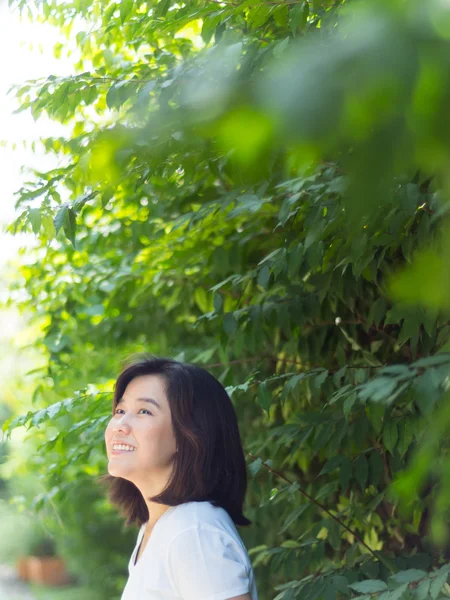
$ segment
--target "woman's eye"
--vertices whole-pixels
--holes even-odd
[[[149,415],[153,415],[152,414],[149,410],[145,409],[141,409],[141,410],[146,411]]]
[[[146,413],[152,416],[153,416],[151,412],[147,409],[141,409],[141,411],[146,411]],[[118,408],[115,410],[115,414],[120,414],[119,411],[123,411],[123,409]]]

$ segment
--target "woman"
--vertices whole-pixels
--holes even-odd
[[[105,476],[109,489],[109,500],[119,508],[127,523],[140,525],[136,546],[129,561],[129,576],[121,600],[258,600],[253,570],[245,547],[236,528],[252,524],[241,512],[247,485],[246,466],[234,407],[223,386],[207,371],[197,366],[165,358],[144,355],[134,358],[121,372],[116,382],[113,403],[113,415],[105,431],[109,475]]]

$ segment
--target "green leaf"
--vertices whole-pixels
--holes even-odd
[[[323,600],[337,600],[337,595],[336,590],[332,585],[328,584],[327,584],[323,593]]]
[[[113,190],[110,188],[106,188],[102,193],[101,201],[103,209],[107,205],[113,196]]]
[[[316,430],[316,435],[313,442],[312,446],[312,450],[314,454],[318,453],[323,446],[328,442],[332,434],[333,430],[333,425],[330,423],[326,423],[319,426]]]
[[[81,31],[76,34],[75,38],[77,46],[81,46],[86,37],[86,33],[87,32]]]
[[[46,241],[51,241],[55,237],[56,233],[53,219],[50,215],[46,214],[42,214],[42,230],[41,234]]]
[[[228,312],[230,313],[225,313],[223,319],[223,325],[226,333],[230,336],[234,334],[237,329],[238,324],[235,317],[233,312]]]
[[[349,568],[355,567],[354,566],[358,558],[359,553],[359,549],[358,544],[352,544],[345,553],[345,561]]]
[[[391,580],[397,583],[409,583],[417,581],[423,578],[428,576],[427,572],[417,569],[409,569],[404,571],[400,571],[400,572],[391,577]]]
[[[328,530],[328,540],[334,550],[338,550],[341,546],[342,541],[341,540],[341,526],[333,519],[329,519],[326,526]]]
[[[418,318],[414,316],[410,317],[405,318],[398,336],[397,342],[400,346],[402,345],[411,338],[413,338],[420,329],[421,324]]]
[[[31,419],[31,422],[33,425],[38,427],[40,423],[46,419],[47,415],[47,411],[45,408],[34,413]]]
[[[378,327],[380,323],[383,319],[386,313],[386,302],[384,298],[380,296],[372,305],[367,319],[368,325],[373,323]]]
[[[292,249],[289,253],[288,258],[288,275],[291,277],[295,275],[300,267],[303,261],[304,257],[304,250],[303,245],[304,244],[300,243]]]
[[[399,600],[408,589],[408,583],[404,583],[389,593],[389,597],[384,600]],[[382,594],[384,595],[382,596],[386,595],[388,594]]]
[[[374,402],[385,400],[390,396],[397,386],[397,379],[391,377],[379,376],[362,385],[359,390],[359,397],[363,400],[367,400],[369,399]]]
[[[80,212],[86,203],[97,196],[99,192],[98,191],[94,191],[84,195],[76,199],[72,204],[72,208],[76,213]]]
[[[309,14],[309,7],[308,2],[304,2],[293,5],[289,13],[289,28],[294,36],[297,30],[303,31],[306,25]]]
[[[398,439],[398,431],[396,422],[391,419],[386,422],[383,433],[383,441],[384,445],[392,455]]]
[[[94,304],[85,308],[83,312],[88,315],[90,316],[94,316],[103,315],[105,311],[105,308],[103,304]]]
[[[300,447],[301,445],[305,443],[313,431],[313,427],[309,427],[309,428],[304,429],[296,438],[297,445]]]
[[[50,419],[54,418],[60,411],[62,407],[62,406],[61,402],[57,402],[46,409],[47,410],[47,414]]]
[[[134,1],[135,0],[121,0],[120,3],[120,18],[122,25],[129,15],[133,7]]]
[[[382,459],[379,452],[375,449],[371,454],[369,460],[370,483],[376,487],[383,481],[384,477],[384,467]]]
[[[271,7],[261,4],[259,5],[253,5],[249,10],[247,16],[247,23],[253,27],[251,28],[256,30],[263,26],[270,17]]]
[[[387,585],[384,581],[378,580],[368,580],[352,584],[349,584],[349,587],[359,593],[374,593],[384,591],[387,589]]]
[[[293,523],[299,519],[299,518],[305,511],[309,506],[308,504],[304,504],[297,506],[294,510],[290,512],[287,518],[286,518],[282,527],[278,533],[282,533],[288,529],[291,525]]]
[[[200,287],[196,287],[195,291],[194,292],[194,298],[197,305],[202,312],[205,313],[208,311],[209,307],[209,301],[208,296],[204,288]]]
[[[364,455],[360,455],[355,462],[355,477],[356,481],[360,484],[361,489],[364,491],[367,482],[369,469],[368,463],[366,458]]]
[[[385,412],[385,405],[378,403],[371,403],[367,408],[368,415],[374,429],[378,436],[381,433],[383,425],[383,420]]]
[[[436,600],[443,587],[447,580],[448,576],[448,565],[446,565],[446,570],[444,570],[431,580],[430,589],[429,593],[432,599],[432,600]]]
[[[426,600],[428,596],[431,582],[429,578],[428,578],[419,583],[419,585],[415,588],[413,596],[414,600]]]
[[[213,299],[214,308],[216,312],[220,312],[221,309],[223,305],[223,299],[221,294],[220,293],[216,293],[215,295],[214,293],[214,301]]]
[[[262,381],[258,386],[257,394],[258,402],[263,409],[268,413],[272,400],[271,394],[266,381]]]
[[[252,475],[255,476],[259,471],[262,465],[262,459],[260,458],[258,458],[252,462],[249,466],[249,469]]]
[[[344,576],[340,575],[336,575],[331,578],[331,582],[337,591],[345,595],[349,595],[349,593],[348,586],[349,588],[348,579]]]
[[[65,225],[66,221],[68,218],[68,212],[69,208],[67,204],[63,204],[59,209],[54,219],[54,225],[56,234],[58,233],[61,228]]]
[[[374,511],[384,498],[385,496],[385,492],[383,491],[370,501],[368,505],[367,506],[367,512],[369,513]]]
[[[413,427],[410,419],[406,417],[399,421],[398,428],[398,434],[399,432],[397,447],[399,453],[402,458],[407,451],[414,437],[413,432]]]
[[[418,367],[429,367],[436,366],[448,363],[450,363],[450,353],[440,353],[435,355],[422,358],[414,362],[411,366]]]
[[[347,371],[347,367],[345,364],[344,367],[343,367],[336,372],[333,376],[333,380],[334,384],[338,387],[340,387],[342,379],[345,377]]]
[[[106,95],[106,102],[107,106],[111,109],[116,108],[118,103],[117,102],[118,92],[117,88],[115,84],[112,84],[109,89]]]
[[[320,475],[327,474],[333,471],[339,467],[341,465],[343,458],[341,455],[338,455],[333,457],[329,460],[327,462],[323,467],[319,474]]]
[[[356,392],[352,392],[344,401],[343,406],[343,412],[346,419],[348,420],[348,416],[352,409],[356,401],[357,397],[357,396]]]
[[[439,332],[436,343],[436,348],[438,349],[449,341],[450,337],[450,326],[446,326],[442,327],[442,328]]]
[[[320,389],[320,388],[326,380],[328,375],[328,371],[329,370],[325,369],[319,373],[313,380],[313,384],[316,389]]]
[[[316,500],[320,500],[325,499],[329,500],[335,493],[337,489],[337,485],[335,482],[331,482],[326,484],[321,487],[316,495]]]
[[[39,233],[41,226],[41,213],[40,209],[36,208],[31,208],[33,209],[29,209],[29,219],[31,223],[33,231],[36,235]]]
[[[289,37],[286,37],[284,40],[276,44],[273,50],[274,56],[278,58],[283,55],[283,54],[286,50],[289,44]]]
[[[66,236],[71,242],[75,248],[75,243],[76,221],[76,217],[75,213],[72,208],[68,208],[65,221],[63,226]]]
[[[342,457],[342,460],[340,468],[340,485],[343,492],[345,492],[352,477],[352,465],[350,461],[346,457]]]
[[[262,286],[265,289],[267,289],[268,284],[270,277],[270,267],[268,264],[264,264],[264,265],[259,271],[257,281],[258,285]]]
[[[156,18],[165,17],[167,13],[171,3],[171,0],[159,0],[155,9],[154,10],[154,15]]]
[[[379,563],[371,559],[370,559],[363,564],[361,564],[360,569],[361,573],[368,579],[376,579],[379,575],[380,567]]]

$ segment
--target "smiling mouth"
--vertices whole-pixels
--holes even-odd
[[[131,454],[136,451],[134,450],[116,449],[112,449],[111,451],[111,455]]]

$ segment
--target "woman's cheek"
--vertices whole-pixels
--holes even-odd
[[[112,438],[112,426],[113,428],[112,420],[110,420],[105,430],[105,441],[109,442]]]

